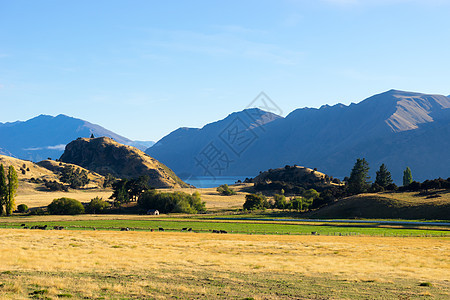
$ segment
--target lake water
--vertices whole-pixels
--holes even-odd
[[[219,176],[215,177],[203,176],[190,176],[192,177],[181,179],[187,183],[192,185],[198,188],[208,188],[217,187],[223,184],[227,184],[229,185],[233,184],[238,180],[244,181],[245,178],[248,177],[250,178],[252,176]]]

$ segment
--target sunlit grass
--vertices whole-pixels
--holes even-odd
[[[76,298],[171,297],[191,298],[209,296],[213,298],[242,298],[247,297],[266,298],[316,298],[320,295],[326,298],[375,298],[379,294],[389,298],[400,295],[406,291],[411,294],[428,293],[442,299],[449,296],[450,243],[448,238],[411,238],[304,236],[226,235],[197,233],[152,232],[72,231],[41,231],[2,229],[0,236],[0,297],[15,299],[28,296],[35,291],[47,290],[44,295],[56,298],[58,294],[69,294]],[[431,287],[418,287],[423,282],[432,283]]]

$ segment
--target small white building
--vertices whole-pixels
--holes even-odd
[[[158,210],[155,209],[151,209],[147,211],[147,215],[158,215],[160,214]]]

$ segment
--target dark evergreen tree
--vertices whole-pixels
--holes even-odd
[[[130,202],[130,195],[127,188],[128,180],[124,179],[113,183],[112,188],[113,186],[113,194],[109,198],[114,200],[114,206],[118,207],[119,206],[124,203],[126,203]]]
[[[365,158],[360,159],[358,158],[351,172],[350,177],[348,180],[348,189],[351,194],[358,194],[362,193],[367,192],[370,186],[368,171],[369,171],[369,165]]]
[[[375,183],[381,187],[385,188],[391,184],[393,183],[390,172],[388,171],[386,166],[384,165],[386,164],[382,164],[380,167],[379,171],[376,172],[376,178]]]

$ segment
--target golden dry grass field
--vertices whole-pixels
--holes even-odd
[[[300,236],[230,235],[218,235],[203,233],[81,231],[36,231],[13,229],[0,229],[0,298],[7,299],[48,298],[53,299],[65,297],[94,299],[153,298],[161,299],[170,298],[192,299],[197,298],[243,299],[247,297],[257,299],[450,299],[450,240],[446,238],[412,238]],[[432,286],[419,286],[429,282]]]

